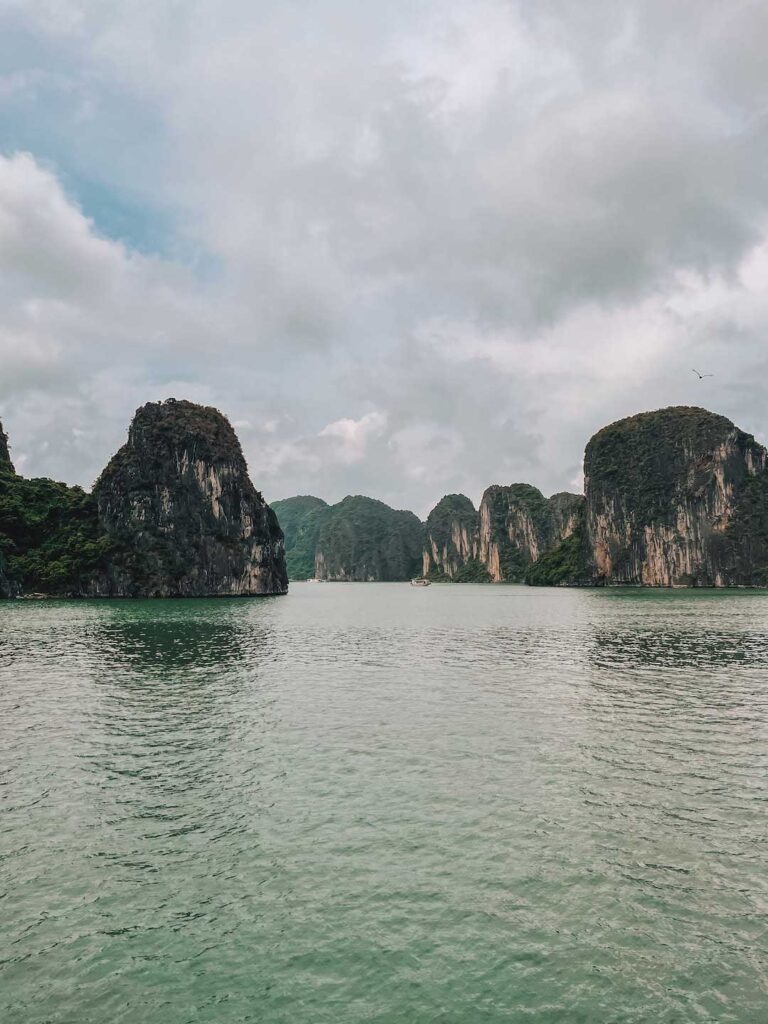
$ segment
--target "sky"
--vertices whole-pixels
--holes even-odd
[[[0,0],[0,414],[18,471],[90,486],[121,443],[137,406],[170,396],[216,405],[237,429],[255,485],[271,500],[309,492],[333,502],[350,493],[367,494],[424,516],[444,493],[462,491],[477,502],[486,486],[524,481],[549,492],[580,489],[583,446],[598,428],[625,415],[673,404],[704,405],[768,442],[768,4],[703,0],[395,0],[377,5],[345,0]],[[714,374],[700,382],[691,368]]]

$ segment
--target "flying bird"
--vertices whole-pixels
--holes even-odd
[[[691,369],[697,376],[699,380],[701,380],[708,377],[712,377],[714,375],[711,373],[707,373],[703,374],[695,369]]]

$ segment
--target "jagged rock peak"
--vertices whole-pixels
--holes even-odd
[[[768,458],[762,445],[723,416],[698,407],[670,407],[626,418],[602,429],[588,443],[585,454],[586,537],[594,582],[668,586],[703,585],[718,586],[751,584],[762,580],[768,561]]]
[[[10,470],[11,473],[15,472],[8,445],[8,437],[3,430],[2,424],[0,421],[0,469]]]
[[[479,556],[493,582],[522,581],[527,566],[538,559],[549,544],[552,530],[550,504],[539,489],[529,484],[516,483],[508,486],[492,485],[484,492],[480,507],[480,539]]]
[[[448,494],[441,499],[429,514],[425,526],[424,547],[422,559],[422,574],[433,579],[447,579],[459,582],[484,582],[488,580],[488,572],[479,560],[479,515],[470,499],[462,494]]]
[[[283,593],[287,587],[282,535],[275,515],[251,483],[239,441],[229,421],[216,409],[170,398],[163,402],[145,404],[136,412],[126,443],[114,456],[94,486],[100,524],[117,548],[108,576],[95,589],[120,596],[215,596]]]

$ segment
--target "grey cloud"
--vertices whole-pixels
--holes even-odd
[[[768,27],[763,5],[548,0],[533,5],[495,0],[362,5],[343,0],[297,5],[195,2],[139,6],[77,0],[5,4],[0,29],[20,40],[0,96],[9,117],[39,118],[41,150],[0,163],[0,413],[29,472],[53,472],[88,484],[121,436],[136,404],[175,392],[213,402],[238,421],[254,476],[270,497],[314,490],[329,498],[362,491],[423,511],[446,490],[465,490],[475,499],[487,483],[525,479],[554,491],[578,478],[582,447],[592,430],[611,418],[673,401],[702,401],[759,433],[763,429],[767,265],[760,256],[768,222],[764,109],[768,71],[759,46]],[[197,254],[192,262],[144,256],[103,236],[67,196],[67,181],[83,173],[167,216],[178,232],[163,251]],[[717,385],[698,389],[688,366],[706,359]]]

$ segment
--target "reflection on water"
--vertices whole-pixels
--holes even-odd
[[[766,1005],[768,854],[763,825],[768,795],[768,594],[536,591],[516,587],[298,586],[284,600],[12,603],[0,607],[0,852],[3,874],[0,922],[0,1019],[21,1024],[297,1022],[604,1022],[759,1021]]]

